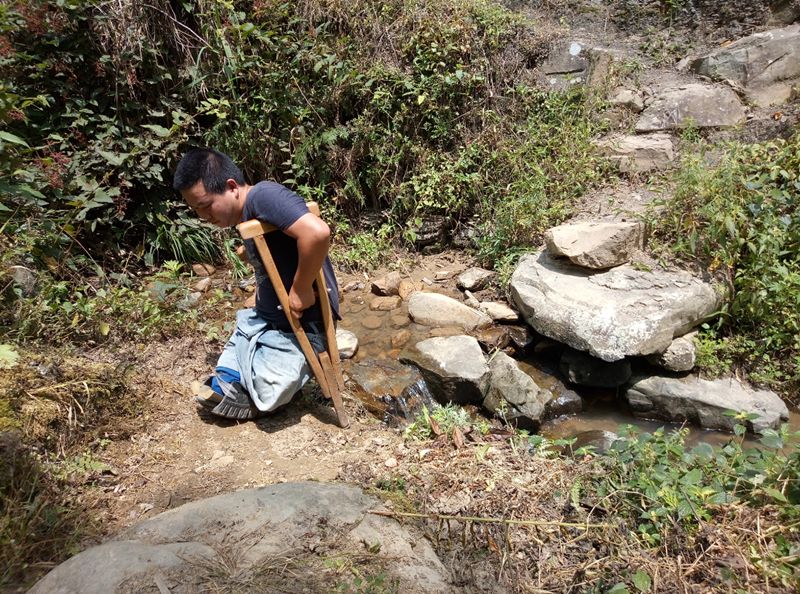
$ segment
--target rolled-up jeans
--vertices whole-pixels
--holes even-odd
[[[253,308],[237,311],[237,326],[224,348],[218,360],[212,387],[219,392],[219,381],[239,381],[249,394],[256,408],[263,412],[271,411],[289,402],[311,377],[311,370],[294,333],[281,330],[259,316]],[[324,332],[321,321],[304,324],[309,340],[316,353],[325,350]]]

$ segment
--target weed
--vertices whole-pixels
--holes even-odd
[[[718,366],[727,361],[737,362],[766,383],[791,391],[800,379],[800,252],[800,219],[797,215],[798,193],[800,189],[800,137],[753,145],[728,145],[728,151],[715,167],[709,166],[704,154],[708,146],[701,143],[684,160],[677,182],[674,199],[666,208],[657,232],[679,257],[701,258],[711,272],[723,278],[731,291],[731,300],[722,310],[723,317],[713,329],[716,339],[703,338],[705,350],[702,358],[705,365]],[[717,364],[708,360],[712,352],[719,358]]]
[[[408,438],[421,440],[428,439],[442,434],[449,435],[456,429],[463,431],[472,427],[472,419],[466,409],[451,403],[444,406],[438,406],[431,411],[425,405],[414,420],[405,430],[404,435]]]

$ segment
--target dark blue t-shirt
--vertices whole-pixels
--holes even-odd
[[[298,262],[297,244],[295,239],[282,232],[309,211],[303,199],[298,195],[279,183],[270,181],[262,181],[251,188],[247,195],[243,211],[243,222],[253,219],[272,224],[281,230],[266,234],[266,241],[287,292],[291,289]],[[278,309],[280,302],[262,264],[253,240],[246,240],[245,244],[249,259],[255,270],[257,282],[256,310],[260,316],[282,330],[292,331],[283,311]],[[341,319],[339,315],[339,298],[338,287],[330,260],[326,257],[323,268],[334,319]],[[304,311],[300,321],[305,327],[309,322],[322,321],[320,305],[318,299],[314,306]]]

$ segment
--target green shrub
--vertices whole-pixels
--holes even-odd
[[[657,234],[674,244],[674,250],[680,256],[688,258],[701,257],[712,272],[721,273],[732,290],[732,299],[725,307],[717,330],[724,336],[742,336],[729,344],[736,345],[737,357],[762,379],[776,386],[788,381],[783,387],[796,386],[800,376],[800,217],[798,211],[800,188],[800,137],[753,145],[731,145],[717,166],[709,166],[702,150],[693,152],[686,157],[678,177],[675,197],[668,203]]]
[[[595,459],[596,469],[587,482],[577,482],[572,494],[573,501],[579,501],[584,494],[591,499],[593,505],[629,525],[641,541],[649,546],[662,548],[666,554],[676,555],[702,538],[701,528],[704,523],[712,523],[736,506],[745,505],[759,510],[769,506],[778,510],[778,520],[788,527],[784,530],[771,530],[762,545],[762,556],[757,565],[768,581],[787,587],[796,587],[800,545],[796,528],[800,499],[800,432],[791,433],[785,425],[780,431],[764,430],[757,446],[744,442],[745,426],[738,424],[735,428],[736,437],[720,448],[703,443],[690,448],[686,445],[687,428],[666,433],[663,428],[651,433],[640,433],[631,426],[626,427],[606,455]]]

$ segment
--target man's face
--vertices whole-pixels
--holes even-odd
[[[233,226],[241,222],[242,208],[240,201],[240,195],[241,187],[233,180],[228,179],[224,193],[215,194],[207,191],[202,181],[198,181],[194,186],[180,192],[185,201],[202,219],[222,228]]]

